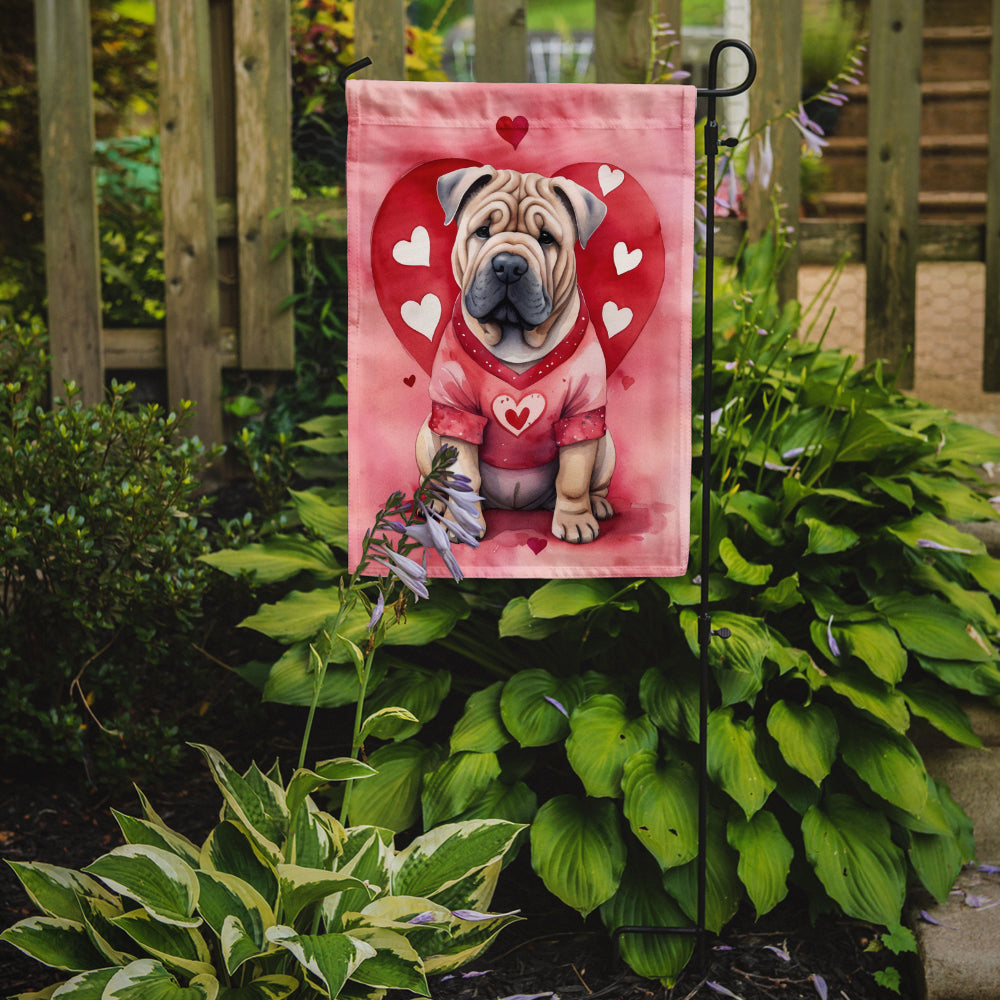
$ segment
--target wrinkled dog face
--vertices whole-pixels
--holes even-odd
[[[462,305],[471,329],[496,356],[511,363],[533,361],[551,349],[576,318],[576,268],[574,244],[578,238],[583,247],[604,217],[607,207],[591,193],[571,180],[487,167],[463,168],[438,178],[438,194],[448,223],[456,219],[457,231],[452,254],[453,271],[462,291]]]

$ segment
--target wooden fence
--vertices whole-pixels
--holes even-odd
[[[157,24],[166,286],[165,329],[111,330],[101,326],[87,0],[36,0],[50,325],[54,386],[73,378],[87,402],[101,398],[106,370],[166,369],[169,401],[187,398],[198,402],[196,433],[206,441],[222,441],[221,370],[279,371],[293,367],[293,317],[282,305],[292,291],[291,253],[278,250],[292,234],[291,191],[289,0],[157,0]],[[863,222],[785,218],[799,238],[781,280],[783,295],[794,296],[799,263],[835,262],[847,252],[867,269],[866,355],[898,363],[914,345],[917,261],[986,261],[984,389],[1000,390],[1000,20],[1000,0],[993,0],[988,192],[985,223],[920,222],[918,211],[921,88],[919,74],[923,0],[871,0],[868,92],[867,215]],[[802,0],[753,0],[751,32],[760,72],[750,95],[751,128],[799,102]],[[595,62],[597,82],[644,82],[649,54],[649,19],[654,0],[595,0]],[[520,81],[526,79],[526,0],[475,0],[476,72],[479,81]],[[771,198],[796,207],[799,202],[799,135],[792,125],[774,130],[775,170],[768,189],[748,192],[746,223],[726,219],[716,243],[720,255],[732,254],[745,228],[758,235],[772,218]],[[404,78],[405,0],[356,0],[356,52],[373,58],[368,76]],[[343,238],[344,203],[312,200],[299,207],[317,237]],[[681,0],[659,0],[657,12],[675,26],[681,24]],[[903,383],[912,385],[912,352]]]

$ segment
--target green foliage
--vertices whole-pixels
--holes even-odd
[[[371,777],[372,768],[351,758],[338,758],[297,770],[285,785],[276,766],[265,774],[254,764],[241,775],[215,749],[200,746],[224,801],[219,822],[200,846],[167,826],[141,794],[142,819],[115,813],[126,841],[79,872],[43,863],[14,862],[10,865],[40,913],[6,929],[0,938],[50,967],[72,975],[59,986],[59,996],[113,1000],[149,997],[243,1000],[320,997],[381,998],[391,988],[429,997],[426,975],[453,970],[477,957],[517,914],[487,912],[502,862],[522,827],[496,819],[447,824],[397,850],[390,831],[373,826],[345,827],[315,804],[311,795],[331,782],[354,782]]]
[[[0,730],[5,759],[63,764],[82,758],[105,776],[146,758],[175,753],[176,733],[169,718],[145,710],[139,718],[137,699],[154,674],[163,681],[190,664],[189,638],[195,630],[208,575],[197,559],[207,548],[206,533],[197,521],[205,502],[196,500],[197,477],[209,457],[203,445],[185,434],[187,407],[167,415],[157,407],[130,408],[130,386],[113,385],[105,403],[83,407],[72,384],[50,410],[42,408],[47,363],[40,324],[23,325],[0,322],[0,449],[5,457],[0,466],[0,665],[4,678]]]

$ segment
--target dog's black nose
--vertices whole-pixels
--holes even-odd
[[[527,262],[520,256],[507,252],[500,252],[492,259],[491,265],[496,276],[504,284],[512,284],[518,281],[527,271]]]

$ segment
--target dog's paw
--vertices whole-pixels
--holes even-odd
[[[595,517],[599,520],[607,520],[614,516],[614,509],[608,500],[603,496],[591,493],[590,498],[592,511]]]
[[[591,512],[576,513],[561,511],[557,508],[553,515],[552,528],[552,534],[558,539],[575,544],[580,544],[592,542],[597,538],[600,532],[597,520]]]

